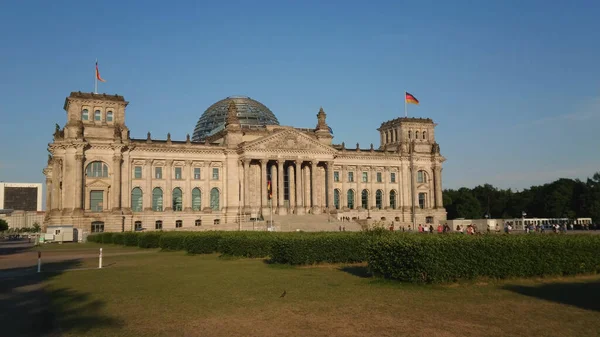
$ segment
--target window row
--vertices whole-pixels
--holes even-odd
[[[414,139],[418,140],[421,139],[426,140],[427,138],[427,131],[422,131],[420,134],[420,131],[415,131],[414,135]],[[411,139],[413,139],[413,131],[411,130],[409,130],[408,134],[408,138]]]
[[[102,110],[95,110],[93,116],[93,120],[96,121],[102,121],[103,119],[103,115],[101,111]],[[88,109],[83,109],[81,115],[81,119],[84,121],[89,121],[91,117]],[[114,117],[113,112],[109,110],[109,111],[106,112],[105,121],[108,122],[113,122]]]
[[[134,221],[135,231],[141,231],[145,229],[143,225],[142,221]],[[156,220],[154,223],[154,229],[157,230],[162,230],[163,228],[163,221],[161,220]],[[183,220],[176,220],[175,223],[175,228],[182,228],[183,226]],[[202,226],[202,221],[201,219],[197,219],[195,220],[194,221],[194,226],[198,227]],[[214,225],[218,225],[220,223],[220,219],[214,219],[213,222]]]
[[[355,201],[355,191],[351,189],[346,192],[346,206],[350,209],[355,209],[356,206]],[[383,209],[383,204],[384,192],[381,190],[377,190],[375,196],[375,207],[379,209]],[[361,193],[361,204],[364,209],[369,208],[369,190],[363,189]],[[389,200],[390,208],[396,209],[397,205],[397,192],[393,190],[389,192]],[[338,189],[334,189],[334,206],[336,209],[340,209],[340,195],[341,191]]]
[[[352,170],[351,172],[347,172],[347,182],[354,182],[354,173]],[[362,182],[365,182],[363,183],[369,182],[369,172],[362,172]],[[340,182],[340,172],[338,171],[334,171],[333,176],[334,182]],[[376,172],[376,182],[381,183],[383,182],[382,172]],[[390,180],[389,178],[390,183],[396,183],[396,173],[391,171],[390,176]]]
[[[143,191],[137,187],[131,191],[131,208],[133,212],[143,212]],[[182,190],[179,187],[172,190],[172,204],[171,206],[173,211],[183,211],[184,207],[183,206],[184,203]],[[157,187],[152,190],[152,210],[159,212],[163,211],[163,190]],[[202,191],[198,188],[193,188],[191,195],[191,207],[193,211],[200,211],[202,203]],[[220,192],[216,187],[210,190],[210,209],[217,211],[220,209]]]
[[[173,167],[173,175],[174,179],[179,180],[184,179],[183,174],[183,167]],[[143,179],[143,166],[135,166],[134,168],[133,175],[134,179]],[[154,179],[163,179],[163,167],[154,167]],[[193,170],[193,180],[201,180],[201,168],[195,167]],[[212,168],[212,180],[219,180],[219,168]]]
[[[355,201],[355,190],[349,189],[346,194],[346,207],[350,209],[355,209],[356,206]],[[370,201],[369,190],[363,189],[360,195],[362,208],[367,209],[369,208]],[[378,209],[383,209],[383,204],[384,192],[381,190],[377,190],[375,196],[375,207]],[[397,209],[397,192],[393,190],[389,192],[389,204],[391,209]],[[427,193],[419,193],[418,196],[419,208],[423,209],[427,207]],[[334,189],[334,206],[336,209],[340,209],[340,197],[341,191],[338,189]]]

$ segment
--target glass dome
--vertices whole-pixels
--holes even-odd
[[[227,116],[228,106],[232,100],[237,108],[239,121],[242,126],[247,125],[279,125],[278,120],[271,110],[261,103],[248,97],[242,96],[230,96],[213,104],[202,114],[197,123],[193,132],[192,141],[202,141],[207,137],[223,129]]]

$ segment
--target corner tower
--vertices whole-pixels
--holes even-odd
[[[390,150],[394,151],[400,148],[403,152],[407,152],[410,143],[415,143],[415,147],[429,147],[436,143],[434,131],[436,125],[431,118],[414,118],[402,117],[385,122],[377,129],[380,133],[380,150]]]

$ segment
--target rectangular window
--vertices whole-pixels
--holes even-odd
[[[417,183],[423,183],[425,182],[425,178],[424,173],[423,171],[418,171],[417,176]]]
[[[212,173],[212,179],[215,180],[219,180],[219,169],[217,168],[213,168]]]
[[[135,231],[141,231],[142,229],[142,222],[140,221],[135,221]]]
[[[155,229],[158,230],[162,230],[162,221],[159,220],[155,222]]]
[[[201,173],[200,168],[194,168],[194,179],[196,180],[200,180],[201,178],[200,179]]]
[[[104,232],[104,223],[102,222],[92,222],[91,227],[91,232],[94,233],[100,233]]]
[[[396,181],[396,175],[393,171],[390,176],[390,181],[393,183],[397,182]]]
[[[419,208],[424,209],[426,206],[426,193],[420,193],[418,194]]]
[[[382,174],[381,172],[377,172],[376,177],[378,183],[381,183],[382,181]]]
[[[155,167],[155,178],[158,179],[162,179],[162,167]]]
[[[91,191],[90,194],[90,208],[92,212],[101,212],[103,208],[103,191]]]
[[[175,223],[176,227],[175,225],[176,228],[181,228],[182,226],[182,220],[176,220],[176,225]]]
[[[338,171],[334,171],[334,182],[339,182],[339,173]]]
[[[179,180],[182,179],[182,168],[180,167],[176,167],[175,170],[175,179]]]
[[[197,219],[196,221],[195,219],[195,226],[200,226],[202,225],[202,221],[201,219]]]
[[[134,178],[137,179],[141,179],[142,177],[142,167],[140,166],[135,166],[134,169]]]
[[[348,182],[353,182],[354,180],[353,172],[348,172]]]
[[[362,182],[366,183],[367,181],[368,183],[368,172],[362,172]]]

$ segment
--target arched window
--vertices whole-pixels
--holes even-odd
[[[334,205],[335,209],[339,209],[340,203],[340,193],[338,189],[335,189],[334,192],[334,197],[333,202],[334,200]]]
[[[417,183],[426,183],[427,181],[427,175],[425,171],[421,170],[417,172]]]
[[[350,209],[354,209],[354,191],[352,190],[348,190],[347,193],[347,207]]]
[[[95,110],[94,115],[94,120],[97,121],[101,121],[101,111],[99,110]]]
[[[156,222],[155,220],[155,229],[158,230],[162,230],[162,222],[161,220],[157,220]]]
[[[157,187],[153,189],[152,196],[152,207],[153,211],[157,211],[159,212],[163,211],[163,191],[159,188]]]
[[[95,161],[88,164],[88,165],[86,169],[86,176],[89,177],[104,177],[102,178],[108,177],[108,168],[106,164],[100,161]]]
[[[396,209],[396,192],[393,190],[391,191],[390,192],[389,198],[390,202],[390,208],[395,209]]]
[[[398,140],[398,133],[397,131],[399,130],[395,129],[393,130],[394,132],[394,138],[397,143]]]
[[[387,131],[385,133],[385,143],[389,143],[389,135]]]
[[[422,137],[424,141],[426,139],[426,135],[427,135],[426,131],[423,131]]]
[[[173,190],[172,197],[172,207],[173,211],[182,211],[182,192],[180,188],[176,188]]]
[[[106,121],[108,122],[112,122],[113,120],[113,113],[112,111],[108,111],[106,117]]]
[[[418,141],[419,137],[419,131],[415,131],[415,139],[417,139]]]
[[[409,130],[408,133],[408,138],[411,139],[412,137],[412,131]]]
[[[192,191],[192,210],[195,211],[200,211],[201,209],[201,192],[199,188],[194,188]]]
[[[139,212],[143,211],[143,195],[142,190],[138,187],[137,187],[132,190],[131,195],[131,208],[133,212]]]
[[[361,202],[363,209],[368,209],[369,205],[369,194],[368,190],[364,189],[363,189],[361,193]]]
[[[82,112],[82,120],[86,121],[89,120],[89,113],[88,109],[83,109]]]
[[[215,210],[219,210],[220,206],[219,205],[220,193],[218,189],[217,188],[213,188],[210,193],[210,205],[211,209]]]
[[[383,194],[382,190],[377,190],[376,193],[376,206],[378,209],[382,209],[382,196]]]

